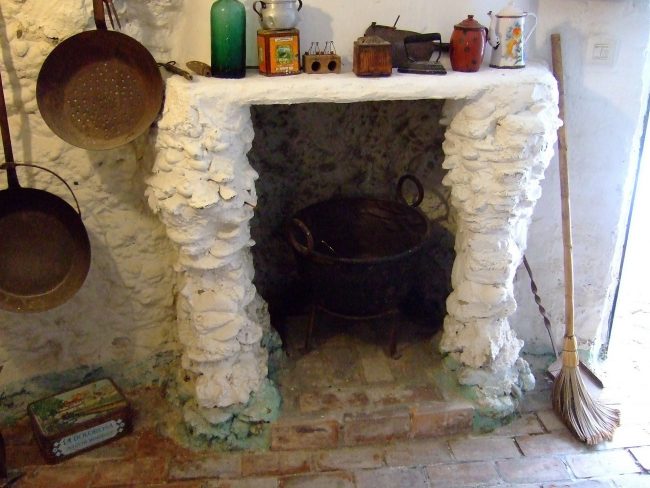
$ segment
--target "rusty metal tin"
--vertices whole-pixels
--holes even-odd
[[[27,409],[40,450],[48,462],[57,463],[122,437],[132,431],[132,412],[128,402],[112,380],[105,378],[86,385],[39,400],[30,404]]]

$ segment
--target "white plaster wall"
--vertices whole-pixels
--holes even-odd
[[[8,106],[15,161],[34,162],[57,172],[73,187],[80,204],[83,221],[88,231],[91,244],[92,262],[85,284],[69,302],[48,312],[33,314],[0,313],[0,386],[42,374],[114,362],[128,364],[165,349],[175,347],[175,312],[173,306],[173,252],[160,222],[149,210],[144,200],[144,177],[152,160],[148,134],[125,147],[109,151],[91,152],[73,147],[53,135],[40,116],[35,97],[36,78],[42,62],[58,41],[92,26],[92,0],[62,0],[45,5],[41,0],[1,0],[0,5],[0,67]],[[126,32],[147,43],[157,56],[168,56],[165,43],[168,35],[154,23],[177,9],[181,2],[171,1],[139,2],[126,11],[124,2],[116,1]],[[21,185],[46,189],[72,202],[62,184],[46,174],[18,168]],[[0,178],[0,188],[6,187],[4,170]]]
[[[581,346],[597,351],[601,334],[606,330],[617,278],[624,227],[629,206],[631,183],[638,152],[639,126],[646,106],[650,71],[647,59],[650,24],[650,4],[645,0],[519,0],[516,5],[539,16],[538,28],[529,41],[527,58],[550,61],[550,33],[560,32],[563,40],[571,172],[576,284],[576,326]],[[333,40],[344,61],[344,70],[351,70],[352,43],[372,21],[390,26],[400,14],[399,27],[420,32],[440,32],[444,39],[448,39],[456,23],[472,13],[484,25],[489,26],[488,10],[501,10],[507,1],[463,0],[452,2],[437,0],[355,0],[305,0],[299,24],[302,52],[314,41]],[[538,203],[529,234],[528,256],[546,306],[553,320],[557,339],[562,336],[564,311],[563,295],[562,252],[557,164],[554,159],[546,174],[542,198]],[[212,0],[193,0],[185,22],[177,32],[174,54],[180,61],[198,59],[209,62],[209,10]],[[527,277],[520,272],[516,285],[516,296],[519,307],[511,322],[529,352],[550,352],[548,336],[531,296]],[[592,36],[617,40],[618,54],[613,66],[597,66],[587,63],[587,41]],[[248,46],[254,46],[258,19],[251,7],[254,0],[242,0],[247,8]],[[255,50],[248,49],[248,64],[256,65]],[[490,49],[488,45],[484,64],[488,63]]]
[[[650,82],[650,2],[634,0],[572,0],[568,1],[540,1],[537,9],[541,22],[531,50],[541,57],[550,58],[550,33],[559,32],[562,36],[565,77],[567,133],[568,137],[574,253],[576,328],[581,347],[597,354],[602,336],[607,332],[613,296],[617,282],[624,234],[629,209],[633,180],[638,159],[638,149],[642,119],[645,113]],[[547,171],[547,178],[530,228],[527,254],[555,327],[555,336],[558,341],[562,334],[564,312],[558,166],[554,161]],[[528,288],[528,277],[520,270],[517,298],[520,308],[511,320],[531,351],[548,350],[548,338],[543,335],[544,328]],[[617,43],[617,54],[613,66],[596,65],[587,61],[589,37],[614,39]]]

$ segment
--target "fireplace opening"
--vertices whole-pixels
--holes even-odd
[[[296,280],[293,257],[282,231],[284,221],[299,209],[337,195],[391,198],[398,178],[407,172],[421,178],[426,194],[421,208],[433,220],[440,217],[442,256],[449,256],[446,277],[453,260],[453,292],[446,278],[443,286],[421,286],[422,293],[438,291],[438,318],[444,314],[444,332],[434,334],[434,313],[423,313],[427,340],[409,342],[400,335],[399,345],[428,345],[420,358],[390,360],[382,351],[385,341],[364,340],[363,325],[353,324],[345,337],[358,341],[349,351],[372,350],[374,355],[362,357],[362,367],[381,357],[383,366],[363,368],[379,377],[378,371],[414,378],[421,376],[396,371],[396,364],[427,364],[444,355],[440,387],[451,396],[458,395],[483,408],[481,414],[501,419],[514,412],[523,395],[535,385],[528,363],[519,356],[522,346],[507,318],[514,312],[513,277],[526,244],[526,233],[557,129],[557,87],[546,67],[532,66],[507,76],[490,69],[471,77],[452,76],[432,82],[420,77],[393,77],[371,83],[348,74],[335,78],[292,77],[285,85],[264,77],[249,77],[234,91],[228,82],[169,80],[166,91],[170,101],[158,126],[156,161],[147,182],[147,202],[165,224],[169,238],[177,245],[177,309],[178,337],[183,346],[182,367],[193,395],[182,407],[187,421],[202,433],[230,432],[220,419],[236,417],[239,438],[258,431],[258,422],[275,422],[281,395],[287,407],[286,384],[273,382],[286,367],[273,368],[280,358],[278,336],[270,326],[269,302],[275,327],[300,335],[305,309],[304,291]],[[314,354],[295,355],[293,378],[304,378],[307,370],[330,370],[326,384],[339,384],[353,368],[332,327],[317,327]],[[348,432],[361,424],[334,419],[325,426],[272,426],[273,439],[285,439],[287,433],[330,432],[333,444],[338,432]],[[421,419],[447,418],[447,397],[441,406],[398,414],[393,420],[415,437]],[[453,212],[449,218],[437,194],[449,195]],[[380,322],[367,336],[381,335],[386,329]],[[421,307],[437,301],[426,298],[415,301]],[[417,324],[408,314],[398,317]],[[432,348],[430,337],[441,337]],[[392,101],[412,97],[422,101]]]
[[[294,105],[260,105],[250,107],[255,136],[247,159],[260,176],[256,184],[258,203],[251,225],[251,235],[256,244],[252,249],[255,271],[254,283],[259,293],[269,304],[272,324],[281,335],[286,350],[290,355],[305,353],[310,326],[314,325],[311,345],[315,348],[340,333],[358,337],[369,322],[375,322],[373,347],[386,349],[391,331],[397,330],[396,343],[415,337],[426,342],[440,329],[446,312],[445,301],[450,292],[451,267],[454,260],[452,226],[449,219],[448,190],[442,185],[444,156],[442,149],[445,127],[439,123],[444,100],[417,100],[350,103],[346,104],[315,103]],[[431,231],[421,253],[420,265],[409,279],[413,284],[397,309],[361,324],[354,320],[345,320],[325,308],[314,309],[314,294],[299,274],[296,256],[287,241],[286,226],[292,215],[310,205],[334,198],[363,198],[389,202],[395,201],[397,181],[405,174],[412,174],[422,182],[424,200],[419,206],[430,222]],[[403,190],[408,200],[414,190],[407,181]],[[371,319],[370,314],[363,313],[362,318]]]

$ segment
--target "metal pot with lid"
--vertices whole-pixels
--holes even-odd
[[[262,25],[265,29],[271,29],[273,30],[294,28],[298,22],[298,12],[303,8],[302,0],[271,0],[261,1],[259,0],[253,3],[253,9],[260,18]],[[261,10],[257,8],[261,6]]]
[[[487,39],[488,29],[475,20],[473,15],[468,15],[468,17],[454,26],[454,30],[451,37],[449,50],[451,63],[453,71],[470,72],[474,72],[478,71],[483,60],[485,46]]]

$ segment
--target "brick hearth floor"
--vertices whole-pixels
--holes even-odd
[[[637,391],[647,387],[647,376],[636,369],[606,390],[623,410],[622,423],[613,441],[592,448],[575,441],[550,408],[550,384],[540,372],[536,391],[528,394],[517,418],[511,424],[486,434],[473,434],[468,431],[471,408],[433,387],[437,365],[431,358],[431,330],[403,323],[398,346],[399,360],[386,357],[387,339],[376,322],[344,326],[320,317],[312,352],[301,351],[304,319],[289,321],[288,361],[279,379],[285,401],[282,415],[271,431],[272,450],[264,452],[192,452],[157,434],[156,421],[170,409],[159,390],[147,389],[127,393],[137,411],[134,434],[54,466],[46,465],[37,448],[26,420],[4,429],[9,467],[26,473],[14,486],[21,488],[163,487],[172,488],[268,488],[493,487],[650,487],[650,401]]]

